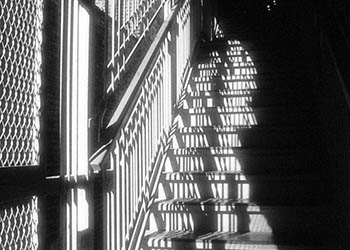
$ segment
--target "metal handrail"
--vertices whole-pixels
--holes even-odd
[[[182,0],[175,7],[170,9],[166,4],[172,1],[165,1],[164,7],[169,8],[165,14],[166,18],[146,54],[125,93],[108,124],[108,128],[112,131],[113,138],[103,147],[90,158],[90,166],[97,172],[101,170],[104,188],[104,239],[105,249],[139,249],[150,211],[150,207],[155,197],[159,180],[170,143],[171,136],[174,131],[173,118],[173,108],[176,103],[190,66],[190,59],[193,46],[190,17],[191,0]]]

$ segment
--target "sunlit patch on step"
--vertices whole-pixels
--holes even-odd
[[[187,127],[181,128],[175,133],[175,137],[173,139],[173,148],[196,147],[222,146],[225,147],[237,147],[241,146],[241,142],[239,138],[238,130],[233,127],[217,126],[211,127]]]
[[[189,249],[245,249],[267,249],[271,250],[278,249],[272,244],[268,244],[269,248],[261,248],[261,244],[251,244],[235,240],[238,236],[248,232],[273,232],[266,218],[266,211],[249,200],[255,196],[255,186],[251,184],[252,176],[245,174],[243,170],[252,163],[247,159],[254,158],[260,167],[262,161],[269,162],[269,153],[250,149],[242,147],[242,128],[246,132],[264,123],[260,116],[267,109],[251,105],[258,89],[256,78],[258,73],[253,58],[239,40],[231,40],[224,44],[219,40],[217,50],[211,51],[206,50],[204,58],[192,71],[191,79],[184,95],[182,105],[178,110],[177,123],[177,128],[172,139],[172,144],[168,152],[155,203],[152,210],[147,231],[163,231],[167,233],[159,238],[160,245],[152,244],[151,249],[183,249],[182,239]],[[275,213],[268,209],[267,214]]]
[[[201,150],[191,149],[180,149],[169,152],[164,168],[166,172],[177,171],[211,171],[215,170],[222,171],[241,171],[241,164],[237,155],[231,150],[212,151]]]
[[[252,90],[257,89],[257,86],[255,80],[250,78],[251,77],[236,77],[232,76],[234,77],[225,77],[219,84],[212,78],[214,77],[195,77],[192,79],[193,81],[191,85],[190,83],[187,89],[187,92],[192,93],[190,92],[211,91],[230,90],[234,91],[239,90]]]
[[[210,108],[219,106],[228,107],[247,106],[251,105],[253,99],[251,89],[231,90],[226,90],[226,91],[218,89],[214,91],[202,91],[190,92],[184,100],[184,104],[183,108],[186,109],[193,108],[208,107]]]
[[[152,216],[151,227],[154,231],[158,230],[169,231],[179,230],[183,229],[200,232],[236,232],[240,233],[251,232],[259,232],[266,233],[272,231],[264,214],[264,210],[261,210],[259,206],[254,205],[250,205],[248,201],[237,199],[218,199],[212,198],[206,199],[192,198],[178,198],[168,200],[160,201],[154,204],[152,211]]]
[[[226,126],[253,126],[258,124],[253,108],[248,106],[234,107],[219,107],[207,108],[199,108],[184,110],[180,111],[181,119],[179,119],[179,127],[198,126],[213,126],[217,125]]]

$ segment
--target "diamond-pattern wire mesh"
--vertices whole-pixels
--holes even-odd
[[[0,204],[0,249],[5,250],[34,250],[38,249],[38,231],[37,233],[38,225],[38,198],[35,196],[19,201],[15,201],[11,202],[11,205],[5,204]]]
[[[23,166],[31,166],[39,164],[39,130],[40,100],[39,91],[41,83],[40,75],[41,67],[41,55],[43,0],[1,0],[0,3],[0,168],[4,167]]]

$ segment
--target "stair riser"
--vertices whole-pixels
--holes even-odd
[[[209,76],[205,77],[197,77],[193,78],[188,87],[188,92],[206,91],[225,90],[246,90],[269,89],[284,89],[282,90],[291,89],[297,89],[304,86],[306,84],[296,78],[295,80],[291,79],[266,78],[255,76],[243,78],[230,78],[222,80],[220,78],[216,80]]]
[[[270,72],[271,71],[264,70],[256,71],[258,70],[254,67],[239,67],[241,68],[229,69],[222,68],[210,69],[206,69],[195,71],[194,72],[193,76],[196,77],[196,76],[201,77],[212,77],[220,74],[221,75],[237,76],[241,76],[245,75],[252,76],[259,74],[257,73],[261,74]]]
[[[226,80],[219,83],[214,83],[212,79],[208,78],[209,79],[203,78],[195,78],[199,80],[193,80],[190,84],[188,88],[188,92],[208,91],[223,90],[254,90],[258,88],[256,81],[252,80],[246,80],[242,81],[238,80],[236,81]],[[268,81],[265,85],[265,87],[269,87],[271,85],[272,88],[273,83]]]
[[[198,68],[193,69],[192,77],[201,76],[199,77],[206,76],[213,76],[218,74],[223,75],[227,75],[231,76],[236,75],[236,76],[243,75],[270,74],[268,73],[283,73],[292,71],[296,71],[296,66],[292,65],[280,65],[279,67],[269,66],[265,66],[267,65],[262,66],[261,63],[253,63],[255,64],[245,62],[240,64],[236,63],[234,58],[230,59],[229,58],[226,66],[221,63],[217,63],[217,59],[207,58],[207,62],[203,62]]]
[[[223,132],[209,131],[194,133],[183,133],[177,132],[172,142],[173,148],[196,147],[207,147],[211,146],[230,147],[258,147],[262,146],[265,147],[290,146],[305,145],[309,144],[310,136],[302,132],[290,131],[277,131],[256,130],[252,129],[249,131],[248,129],[237,132]]]
[[[282,177],[279,181],[273,180],[262,180],[257,177],[251,177],[247,176],[245,180],[240,181],[227,179],[228,180],[212,180],[203,178],[190,178],[193,180],[185,180],[181,179],[177,180],[173,180],[165,179],[161,181],[162,187],[158,197],[167,199],[172,198],[189,198],[187,197],[206,199],[212,198],[229,199],[248,199],[253,200],[261,204],[315,204],[322,198],[325,188],[320,181],[312,180],[283,180]]]
[[[159,227],[154,229],[169,231],[187,229],[203,233],[217,231],[226,231],[243,233],[246,232],[273,232],[276,234],[291,234],[295,233],[307,235],[312,238],[324,233],[322,229],[323,222],[320,218],[326,217],[326,212],[317,208],[279,207],[256,207],[252,208],[245,206],[236,207],[231,205],[225,206],[207,206],[185,205],[170,205],[166,207],[160,207],[154,208],[152,216],[153,221],[157,221],[157,223],[152,222],[150,226]]]
[[[218,75],[225,75],[233,77],[236,76],[254,76],[260,74],[285,74],[287,70],[291,70],[289,66],[286,70],[286,68],[281,67],[277,68],[279,69],[263,67],[265,68],[255,67],[234,67],[230,68],[222,67],[216,67],[218,68],[208,69],[198,69],[193,71],[193,77],[212,77]]]
[[[315,162],[311,154],[307,154],[306,152],[291,152],[287,154],[275,155],[272,150],[270,154],[257,154],[253,152],[249,152],[237,154],[224,154],[214,153],[204,150],[196,153],[176,154],[171,149],[166,160],[165,171],[169,172],[176,171],[238,171],[242,170],[246,173],[255,174],[276,173],[287,174],[292,172],[297,173],[301,171],[316,170],[315,166]]]
[[[216,51],[217,50],[222,50],[230,48],[237,49],[243,48],[244,50],[251,51],[267,50],[270,51],[270,50],[274,51],[273,49],[277,47],[281,48],[281,44],[275,41],[264,41],[260,43],[255,42],[257,41],[253,41],[245,40],[245,41],[234,39],[232,39],[228,41],[226,40],[219,40],[209,43],[203,43],[199,45],[199,49],[200,51],[213,50],[214,47]]]
[[[184,108],[190,108],[213,107],[221,106],[230,107],[245,106],[252,107],[278,105],[292,105],[296,103],[307,103],[307,99],[302,99],[301,96],[291,95],[293,94],[287,95],[283,93],[275,94],[261,92],[263,93],[251,93],[247,89],[245,94],[240,96],[236,96],[227,94],[222,94],[218,92],[205,92],[205,96],[197,96],[188,96],[185,100],[184,104]]]
[[[286,67],[287,65],[300,68],[301,69],[302,65],[295,54],[286,52],[282,46],[281,50],[273,50],[270,48],[258,48],[260,47],[253,48],[249,48],[243,45],[228,45],[227,47],[215,48],[201,48],[198,54],[197,60],[198,64],[194,67],[201,67],[203,63],[216,62],[216,63],[233,62],[252,62],[257,65],[261,65],[263,67],[269,66],[269,63],[273,63],[275,65],[282,65]],[[282,56],[286,58],[286,60],[282,61],[280,59]],[[289,60],[294,59],[296,60]]]
[[[247,108],[247,112],[238,113],[218,111],[214,109],[207,110],[206,112],[191,113],[184,109],[180,111],[181,118],[179,123],[179,127],[204,126],[244,126],[267,125],[285,125],[302,124],[310,120],[310,118],[307,113],[300,113],[285,111],[281,109],[261,110],[253,108]]]
[[[192,97],[186,98],[183,109],[184,108],[190,108],[211,107],[224,106],[226,107],[247,106],[251,106],[253,98],[251,96],[237,97],[219,97],[217,98],[213,96],[214,97],[196,97],[198,98]]]
[[[241,61],[241,59],[245,58],[249,56],[253,62],[265,62],[270,60],[271,56],[270,52],[258,50],[252,51],[232,51],[227,54],[223,51],[211,51],[207,50],[209,51],[200,51],[197,57],[196,62],[201,63],[218,62],[222,61],[221,62],[225,61],[230,62]]]
[[[263,64],[264,68],[266,63],[273,62],[279,63],[281,65],[291,65],[295,66],[300,65],[300,61],[296,55],[292,53],[280,50],[271,50],[271,48],[253,48],[251,49],[244,46],[228,46],[226,50],[223,48],[214,49],[212,48],[201,48],[197,55],[196,61],[200,64],[209,62],[215,60],[215,62],[230,62],[245,61],[257,63],[261,63],[266,62]],[[286,58],[286,60],[280,61],[282,56]],[[291,59],[297,59],[295,60],[289,60]]]

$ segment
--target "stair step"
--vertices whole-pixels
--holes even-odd
[[[207,199],[211,198],[228,199],[248,198],[260,204],[272,204],[295,205],[300,204],[307,205],[324,203],[325,186],[321,180],[316,174],[302,175],[258,175],[246,174],[239,171],[212,171],[208,172],[200,171],[189,171],[187,172],[178,172],[164,173],[161,180],[164,189],[159,193],[159,197],[172,198],[200,197]]]
[[[273,48],[266,47],[254,48],[245,47],[242,45],[237,46],[232,46],[213,48],[202,48],[198,51],[195,59],[197,63],[219,62],[242,62],[267,63],[267,64],[280,62],[283,65],[288,65],[301,66],[300,61],[295,53],[290,52],[281,46]],[[294,59],[293,62],[289,60]],[[282,56],[283,60],[280,60]]]
[[[268,64],[273,61],[273,60],[276,56],[271,54],[267,51],[266,50],[232,51],[227,51],[229,52],[223,51],[217,51],[213,50],[215,51],[208,51],[200,52],[196,57],[196,63],[200,63],[203,64],[207,63],[232,62],[242,62],[250,61],[254,63],[261,63],[263,62]]]
[[[246,90],[243,89],[239,90],[224,90],[202,91],[194,91],[187,94],[184,104],[185,104],[184,108],[194,108],[207,107],[224,106],[228,107],[243,106],[258,106],[279,105],[301,103],[306,103],[310,101],[306,98],[306,93],[297,94],[294,92],[286,90],[260,90],[256,89]]]
[[[183,183],[194,181],[203,178],[209,181],[216,182],[234,182],[247,183],[248,181],[252,183],[256,181],[265,181],[286,182],[290,182],[317,181],[321,180],[313,174],[293,175],[257,175],[247,174],[242,171],[197,171],[192,171],[170,172],[164,172],[163,175],[164,181],[185,182]]]
[[[234,96],[241,97],[250,96],[261,95],[265,97],[271,95],[274,97],[276,97],[280,95],[288,95],[296,96],[296,93],[290,90],[286,89],[285,90],[279,89],[265,90],[267,89],[239,89],[235,90],[227,89],[221,89],[223,90],[202,91],[193,91],[189,93],[188,94],[187,98],[196,98],[217,97],[225,96],[232,97],[236,97]],[[303,95],[303,93],[300,94]]]
[[[272,48],[280,45],[281,44],[277,41],[273,40],[265,41],[258,43],[254,40],[247,40],[229,39],[226,38],[222,39],[217,39],[213,41],[201,43],[198,46],[200,50],[203,49],[212,49],[210,50],[217,49],[226,49],[229,47],[243,47],[244,49],[253,50],[257,50],[259,49],[269,47],[267,48]]]
[[[296,71],[301,65],[294,62],[279,63],[278,65],[272,62],[270,58],[266,58],[266,59],[262,61],[258,61],[254,60],[251,56],[234,56],[234,53],[227,53],[231,54],[226,57],[209,57],[208,60],[199,62],[193,69],[194,75],[203,75],[207,72],[224,72],[224,74],[237,75],[244,74],[257,74],[281,72],[287,72]]]
[[[327,250],[332,249],[337,250],[337,248],[331,248],[324,246],[323,247],[321,242],[298,242],[295,237],[282,236],[277,239],[272,233],[262,232],[253,232],[238,234],[240,233],[226,232],[211,232],[203,235],[189,230],[179,230],[175,231],[160,231],[151,233],[145,236],[143,240],[143,247],[147,248],[148,247],[156,250],[160,249],[177,250],[212,249],[235,250],[317,250]]]
[[[318,171],[318,159],[314,157],[314,153],[306,148],[294,149],[282,149],[278,148],[274,149],[270,148],[268,149],[233,147],[208,147],[206,148],[191,148],[169,149],[164,171],[168,172],[191,171],[243,171],[247,174],[280,174],[280,175],[312,173]]]
[[[306,235],[310,238],[316,238],[321,236],[324,232],[321,226],[327,225],[331,220],[328,215],[328,208],[321,206],[308,206],[264,205],[258,205],[246,199],[225,199],[213,198],[209,199],[187,198],[178,198],[154,202],[152,209],[152,220],[159,222],[153,224],[158,226],[155,230],[180,230],[184,228],[190,228],[194,231],[199,232],[206,233],[214,231],[228,231],[241,233],[246,232],[274,232],[276,235],[281,234],[289,234],[299,232]]]
[[[242,45],[229,45],[225,46],[221,46],[216,48],[201,48],[197,53],[195,61],[196,62],[195,69],[200,68],[218,68],[223,67],[224,62],[231,67],[236,66],[251,65],[261,71],[267,68],[277,71],[299,70],[303,70],[303,65],[300,61],[300,59],[296,53],[289,52],[284,46],[276,46],[273,48],[269,47],[251,48],[247,48]]]
[[[211,146],[209,147],[201,147],[195,148],[197,147],[175,148],[170,148],[168,153],[173,153],[179,155],[194,155],[202,153],[210,153],[211,156],[218,155],[240,155],[244,154],[265,155],[265,154],[274,156],[279,155],[289,155],[293,153],[308,153],[310,149],[308,148],[279,148],[281,147],[273,148],[265,148],[257,147],[255,148],[251,147],[247,148],[241,147],[219,147]]]
[[[260,147],[264,146],[269,148],[278,146],[282,147],[291,146],[311,145],[313,137],[313,131],[304,127],[265,127],[261,126],[244,127],[222,126],[206,126],[202,127],[181,127],[176,130],[175,135],[172,142],[173,148],[194,147],[207,147],[211,146],[230,147]]]
[[[197,76],[192,78],[189,83],[188,92],[204,91],[223,90],[227,91],[246,90],[279,89],[288,90],[292,89],[297,92],[301,88],[305,88],[307,85],[303,79],[303,78],[296,75],[292,77],[288,77],[281,75],[280,76],[274,75],[246,75],[242,76],[203,76],[201,77]]]
[[[221,51],[229,49],[233,50],[242,49],[249,52],[250,51],[277,51],[286,50],[290,49],[289,44],[286,44],[282,41],[265,39],[260,41],[245,39],[246,40],[239,39],[241,40],[235,39],[224,38],[222,39],[217,39],[213,41],[209,42],[200,43],[198,47],[199,49],[199,53],[203,51],[205,52],[212,51]]]
[[[248,126],[261,125],[302,124],[308,123],[312,121],[312,115],[309,111],[310,107],[294,105],[296,106],[280,106],[258,107],[244,107],[246,106],[238,107],[218,107],[179,109],[180,120],[179,127],[204,126],[211,126],[215,125],[228,126]]]

